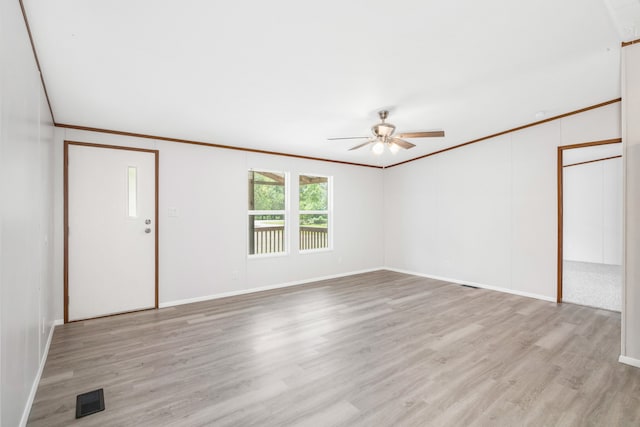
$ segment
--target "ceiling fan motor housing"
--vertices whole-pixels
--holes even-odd
[[[394,133],[395,129],[395,125],[388,123],[384,122],[388,116],[388,110],[382,110],[378,112],[381,122],[375,125],[371,128],[372,132],[377,138],[386,140],[388,138]]]
[[[373,126],[371,129],[373,133],[376,137],[379,137],[384,138],[389,137],[393,134],[395,130],[395,126],[394,125],[389,123],[382,122]]]

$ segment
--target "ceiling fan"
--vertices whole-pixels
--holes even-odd
[[[444,131],[429,131],[401,133],[394,136],[395,129],[395,125],[385,122],[389,113],[386,109],[378,112],[381,121],[370,128],[374,137],[344,137],[328,138],[328,140],[361,139],[368,139],[368,141],[350,148],[349,151],[359,149],[373,143],[372,151],[376,154],[380,154],[384,151],[385,145],[394,155],[400,148],[409,149],[416,145],[402,139],[403,138],[445,137]]]

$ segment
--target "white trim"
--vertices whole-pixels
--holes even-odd
[[[627,164],[628,160],[627,141],[627,99],[626,95],[627,91],[626,84],[627,79],[626,72],[626,60],[627,54],[625,49],[620,49],[622,50],[620,59],[621,63],[621,77],[620,81],[622,98],[620,108],[620,112],[622,148],[622,173],[623,181],[622,208],[623,212],[622,217],[622,262],[621,317],[621,332],[620,336],[621,342],[621,354],[626,353],[627,333],[627,319],[626,314],[628,308],[626,304],[627,300],[626,296],[627,288],[627,271],[626,267],[627,261],[627,223],[628,219],[627,210]],[[611,8],[610,2],[606,2],[610,12]],[[619,360],[622,364],[622,358],[627,356],[621,356]]]
[[[281,252],[266,253],[254,254],[248,254],[247,257],[248,260],[257,259],[269,258],[282,257],[288,256],[290,253],[289,251],[285,251]]]
[[[41,360],[40,365],[34,380],[25,406],[19,426],[24,427],[26,426],[32,406],[46,362],[55,327],[63,324],[63,320],[59,319],[53,321],[52,325],[51,325],[48,337]]]
[[[299,250],[299,254],[305,255],[304,254],[316,253],[327,252],[331,252],[335,249],[328,247],[324,247],[326,248],[309,249],[303,250]]]
[[[312,278],[278,284],[240,290],[192,298],[163,302],[159,303],[159,308],[163,308],[180,305],[217,299],[233,296],[248,294],[263,291],[301,285],[319,281],[332,279],[359,274],[382,270],[386,269],[382,267],[377,268],[374,268],[337,274],[333,275]]]
[[[456,284],[468,285],[484,289],[496,291],[531,298],[552,302],[556,302],[555,298],[539,294],[524,292],[507,288],[500,287],[467,281],[437,276],[389,267],[385,267],[384,269],[391,271],[407,274],[449,282]]]
[[[389,267],[378,267],[374,268],[349,272],[326,276],[311,278],[297,281],[240,290],[185,299],[163,302],[159,302],[159,308],[164,308],[186,304],[211,300],[263,291],[296,286],[318,281],[326,280],[359,274],[382,270],[387,270],[422,277],[445,281],[456,284],[462,284],[495,291],[551,302],[557,302],[555,298],[537,294],[525,292],[499,287],[472,282],[431,275],[400,269]]]
[[[621,355],[619,357],[619,362],[625,364],[638,368],[640,368],[640,360],[638,359],[633,358]]]

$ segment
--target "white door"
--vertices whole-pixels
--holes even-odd
[[[67,179],[68,191],[67,211],[68,215],[67,320],[72,321],[156,307],[156,152],[112,148],[68,143]]]

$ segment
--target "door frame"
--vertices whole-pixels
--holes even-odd
[[[557,294],[556,303],[562,303],[563,287],[563,166],[563,151],[568,150],[610,144],[623,143],[621,138],[610,139],[562,146],[557,146],[557,209],[558,219],[557,224],[558,228],[557,251]]]
[[[63,232],[64,238],[64,276],[63,280],[64,290],[63,302],[64,310],[64,323],[69,323],[68,303],[69,303],[68,289],[69,259],[68,225],[69,215],[69,197],[68,184],[69,174],[68,170],[69,150],[70,145],[119,150],[125,150],[150,153],[154,154],[155,164],[155,240],[154,256],[155,260],[154,274],[155,300],[153,309],[159,308],[159,204],[159,150],[101,144],[64,140],[64,149],[63,168],[64,176],[63,186],[64,208],[63,218],[64,224]],[[125,313],[118,313],[95,318],[108,317]],[[144,311],[150,309],[134,310],[135,311]],[[79,321],[90,320],[84,319]]]

